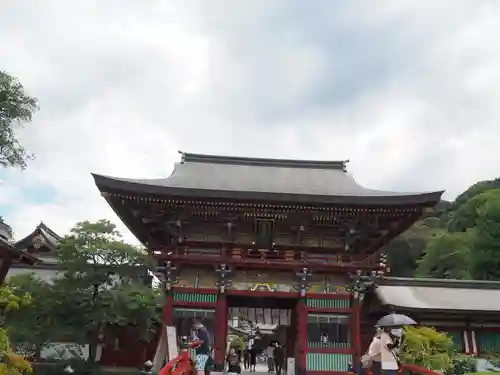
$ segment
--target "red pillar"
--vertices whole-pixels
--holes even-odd
[[[296,352],[295,356],[296,360],[297,375],[306,375],[306,364],[307,342],[307,311],[305,298],[300,298],[297,304],[297,329]]]
[[[217,299],[216,306],[215,316],[216,320],[215,325],[215,358],[216,372],[219,367],[224,365],[225,356],[226,350],[226,345],[228,329],[228,324],[227,299],[225,294],[219,294]]]
[[[361,350],[362,350],[361,345],[360,309],[359,299],[353,298],[352,303],[352,323],[351,327],[352,339],[352,346],[354,351],[353,358],[353,366],[356,370],[358,367],[360,362]]]

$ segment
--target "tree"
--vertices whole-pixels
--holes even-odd
[[[27,361],[20,355],[14,353],[11,348],[8,333],[4,328],[0,328],[0,356],[1,360],[0,367],[0,373],[7,375],[20,375],[27,372],[31,372],[31,368],[28,361]],[[9,285],[0,286],[0,310],[2,327],[4,326],[5,320],[9,313],[29,304],[31,301],[31,296],[24,293],[16,293]]]
[[[115,332],[114,327],[133,327],[138,338],[147,340],[160,318],[159,301],[160,295],[158,291],[145,284],[142,278],[146,272],[147,254],[143,251],[123,242],[119,233],[113,224],[106,220],[101,220],[94,223],[86,221],[77,224],[68,236],[64,237],[59,244],[58,255],[61,266],[65,271],[64,276],[54,282],[54,287],[58,292],[58,307],[65,315],[63,322],[72,334],[73,339],[78,343],[89,344],[89,362],[94,362],[97,346],[102,338],[106,339]]]
[[[463,203],[454,211],[448,224],[448,230],[451,232],[462,232],[475,227],[479,212],[484,204],[493,199],[498,199],[500,196],[500,189],[496,188],[486,190],[471,197],[470,199]],[[484,186],[486,185],[477,184],[473,186]]]
[[[474,231],[471,248],[471,271],[473,278],[481,280],[500,280],[500,198],[499,189],[495,189],[494,191],[490,191],[485,202],[479,210]]]
[[[388,262],[391,276],[406,277],[413,277],[418,264],[417,263],[422,256],[428,240],[433,235],[446,227],[446,221],[441,218],[449,204],[443,201],[440,210],[429,210],[424,218],[420,220],[400,236],[395,239],[385,248],[388,255]]]
[[[495,180],[490,180],[480,181],[472,185],[465,191],[459,195],[457,197],[453,203],[453,209],[457,210],[464,204],[472,198],[479,194],[481,194],[491,189],[500,188],[500,178],[493,179]]]
[[[12,342],[16,344],[16,349],[23,352],[26,355],[37,357],[43,346],[52,341],[59,341],[64,338],[65,334],[61,320],[63,316],[56,308],[60,297],[57,292],[49,282],[39,279],[33,273],[15,275],[9,279],[9,286],[16,292],[31,296],[31,303],[11,312],[6,321],[6,326]]]
[[[33,114],[38,108],[37,99],[29,96],[25,93],[24,88],[18,80],[5,72],[0,71],[0,164],[4,167],[18,167],[25,170],[28,161],[32,159],[33,155],[28,153],[18,140],[15,134],[15,127],[27,122],[31,122]]]
[[[243,338],[239,336],[235,336],[232,340],[230,344],[230,347],[234,348],[242,354],[245,348],[245,344]]]
[[[470,261],[470,232],[464,232],[450,233],[443,231],[430,239],[425,248],[423,257],[418,262],[418,267],[416,271],[416,276],[421,277],[448,278],[461,279],[470,279],[469,267]]]

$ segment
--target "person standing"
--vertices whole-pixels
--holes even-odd
[[[244,366],[245,371],[249,369],[250,367],[250,350],[248,344],[249,343],[245,343],[244,356],[243,354]]]
[[[272,341],[267,348],[266,351],[267,363],[268,367],[268,371],[269,373],[274,372],[274,355],[275,345]]]
[[[284,357],[284,350],[283,346],[279,343],[276,343],[276,346],[274,350],[274,358],[276,373],[276,375],[281,375],[282,370],[285,358]]]
[[[397,375],[399,368],[399,360],[394,350],[397,349],[399,342],[398,340],[393,340],[390,333],[391,332],[390,328],[384,328],[382,333],[380,337],[381,343],[381,348],[380,352],[381,358],[381,370],[389,375]]]
[[[201,319],[197,318],[193,318],[193,330],[194,328],[196,338],[200,341],[200,345],[196,349],[196,353],[195,368],[198,375],[206,375],[207,365],[210,359],[211,347],[210,337],[207,328],[202,324]]]

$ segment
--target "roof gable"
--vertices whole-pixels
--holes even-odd
[[[52,230],[45,224],[41,222],[32,232],[22,239],[16,242],[14,246],[19,249],[25,250],[30,248],[30,252],[35,253],[40,252],[55,251],[61,238],[61,237]]]

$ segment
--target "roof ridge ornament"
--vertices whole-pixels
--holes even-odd
[[[327,160],[307,160],[289,159],[267,158],[261,158],[234,156],[213,155],[188,153],[180,151],[179,152],[182,156],[181,163],[202,163],[215,164],[238,165],[258,166],[267,167],[303,168],[316,169],[327,169],[340,170],[347,173],[347,164],[350,160],[325,161]]]

